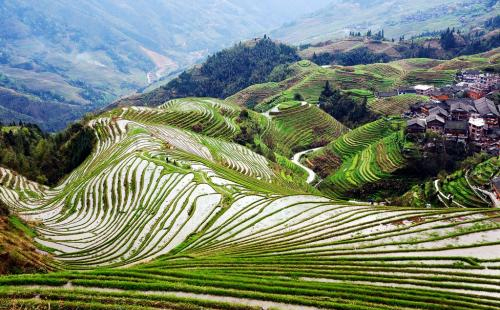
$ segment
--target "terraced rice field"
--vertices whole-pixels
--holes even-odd
[[[302,105],[275,112],[270,113],[274,127],[268,134],[272,136],[277,143],[276,149],[280,153],[291,157],[292,152],[322,145],[324,145],[340,136],[348,130],[346,127],[321,110],[317,106],[308,104],[302,104]]]
[[[399,130],[401,127],[402,122],[396,119],[395,121],[388,118],[382,118],[374,122],[362,126],[350,131],[329,144],[328,147],[343,159],[348,158],[362,150],[378,140]]]
[[[174,256],[168,256],[149,263],[121,269],[102,269],[84,272],[62,272],[45,275],[25,275],[0,278],[0,298],[3,305],[34,306],[51,304],[52,307],[74,307],[89,308],[100,303],[102,308],[118,306],[123,309],[159,308],[178,309],[395,309],[496,309],[500,308],[499,237],[498,213],[492,210],[376,208],[362,205],[334,204],[325,199],[304,196],[269,199],[261,196],[239,197],[232,206],[209,227],[201,237],[195,238]]]
[[[492,202],[489,196],[485,191],[492,192],[490,181],[493,177],[500,175],[500,159],[493,158],[478,165],[472,169],[467,171],[459,171],[447,177],[444,182],[435,181],[435,185],[437,188],[439,201],[446,206],[475,208],[476,207],[487,207],[492,206]]]
[[[56,272],[45,274],[0,276],[0,308],[33,309],[354,309],[500,309],[500,215],[497,210],[460,208],[426,209],[373,206],[330,199],[283,183],[263,157],[227,140],[217,138],[220,132],[231,132],[232,107],[205,99],[195,99],[201,102],[200,111],[171,102],[158,109],[121,109],[91,120],[89,124],[95,131],[98,143],[92,155],[56,188],[40,186],[6,169],[0,169],[0,199],[23,218],[37,222],[35,241],[51,249],[58,263]],[[360,177],[367,178],[376,177],[375,169],[388,174],[398,163],[396,148],[398,130],[373,145],[353,131],[361,140],[352,145],[358,150]],[[205,123],[207,132],[194,133],[183,119],[169,118],[170,113],[185,113],[184,109],[211,119]],[[390,126],[382,122],[363,129],[365,133],[390,131]],[[211,116],[205,110],[224,111]],[[301,109],[318,109],[305,104]]]
[[[135,107],[125,108],[121,113],[120,117],[133,121],[141,123],[167,125],[178,128],[192,130],[197,128],[205,134],[209,136],[229,139],[235,135],[237,131],[236,125],[234,121],[240,110],[236,107],[223,101],[207,98],[185,98],[170,101],[156,108]]]
[[[428,100],[428,97],[410,94],[405,94],[387,98],[382,98],[376,99],[369,101],[369,107],[373,112],[387,116],[392,115],[400,115],[405,111],[409,110],[410,106],[416,103],[420,102],[424,102]]]
[[[432,85],[438,87],[453,84],[457,70],[415,70],[408,73],[405,77],[403,81],[405,84],[410,85],[425,84]]]
[[[404,166],[406,160],[402,155],[403,135],[403,131],[398,131],[370,145],[361,151],[344,161],[338,170],[321,183],[321,190],[332,197],[343,198],[345,193],[351,190],[359,188],[368,183],[374,183],[385,178],[389,178],[394,171]]]

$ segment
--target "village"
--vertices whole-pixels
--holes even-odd
[[[399,94],[413,93],[418,95],[427,96],[430,100],[413,104],[408,111],[404,112],[402,116],[407,119],[407,133],[411,134],[432,133],[439,134],[447,140],[466,144],[475,150],[489,153],[498,156],[500,149],[500,104],[496,105],[492,99],[494,95],[498,95],[500,88],[500,74],[485,73],[475,71],[463,71],[457,74],[455,84],[439,88],[429,85],[418,85],[405,90],[398,90]]]

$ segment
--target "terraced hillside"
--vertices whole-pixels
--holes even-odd
[[[324,161],[329,159],[333,156],[342,160],[341,165],[328,172],[330,174],[318,185],[321,191],[331,197],[338,198],[345,198],[348,192],[359,188],[368,183],[375,183],[381,180],[391,177],[391,173],[404,166],[406,161],[402,154],[402,150],[404,142],[403,123],[400,119],[382,118],[376,121],[357,128],[348,132],[332,142],[326,148],[313,153],[307,158],[311,162],[320,165],[312,169],[322,170],[320,159]]]
[[[403,87],[413,86],[417,84],[430,84],[436,86],[441,86],[452,84],[459,69],[482,69],[486,68],[499,69],[498,58],[498,49],[490,52],[471,56],[463,56],[449,60],[440,60],[421,58],[407,59],[390,62],[348,67],[339,66],[321,67],[307,60],[303,60],[290,66],[290,74],[284,81],[276,83],[269,83],[254,85],[237,93],[229,98],[229,100],[252,107],[256,106],[258,110],[265,111],[276,102],[292,100],[298,94],[309,103],[317,103],[317,102],[327,80],[333,86],[348,91],[352,89],[364,91],[370,94],[377,91],[385,91]],[[400,107],[399,110],[410,101],[408,96],[389,101],[383,100],[374,105],[374,112],[385,113],[395,106]]]
[[[416,103],[420,102],[424,102],[428,100],[428,97],[411,94],[406,94],[385,98],[380,98],[369,101],[369,108],[376,113],[389,116],[390,115],[400,115],[405,111],[409,110],[410,106]]]
[[[332,142],[328,147],[342,158],[348,158],[369,146],[374,142],[399,130],[402,123],[400,119],[382,118],[376,121],[366,124],[351,131]]]
[[[498,309],[500,305],[500,215],[497,210],[457,208],[436,209],[381,207],[330,199],[319,195],[313,188],[285,180],[272,169],[272,164],[262,156],[218,136],[232,131],[238,107],[212,99],[186,99],[185,105],[177,101],[167,103],[159,108],[125,108],[112,111],[90,120],[88,124],[95,131],[98,143],[91,156],[54,189],[41,186],[5,169],[0,170],[0,198],[14,213],[37,224],[35,241],[53,252],[59,271],[47,274],[0,276],[0,307],[24,309],[153,309],[468,309]],[[399,131],[387,119],[362,129],[387,134],[374,145],[366,139],[353,146],[360,151],[344,157],[362,156],[367,151],[382,171],[390,171],[397,162],[393,146],[397,143]],[[314,108],[307,104],[286,110]],[[191,123],[185,115],[198,119],[198,124]]]
[[[492,158],[476,166],[472,169],[465,171],[459,171],[449,176],[443,182],[437,181],[434,182],[434,188],[437,194],[439,202],[445,206],[472,207],[485,207],[492,206],[492,202],[489,196],[492,191],[490,181],[494,177],[500,175],[500,159],[496,158]]]
[[[316,106],[303,102],[297,106],[280,110],[269,112],[273,125],[272,129],[266,133],[268,135],[277,142],[276,149],[279,153],[291,156],[292,152],[325,145],[340,136],[348,130],[346,127]]]
[[[370,145],[364,149],[345,160],[335,173],[331,175],[321,183],[321,190],[332,197],[336,197],[343,198],[350,191],[357,189],[368,183],[375,183],[379,181],[390,177],[393,172],[404,166],[406,159],[402,156],[403,136],[403,131],[398,131]]]

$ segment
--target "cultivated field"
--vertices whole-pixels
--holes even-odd
[[[48,188],[27,180],[6,169],[0,169],[0,199],[23,218],[37,223],[34,240],[53,254],[58,263],[54,273],[0,277],[0,307],[22,309],[407,309],[500,309],[500,214],[496,210],[484,208],[453,208],[431,209],[372,206],[366,203],[353,203],[324,197],[312,188],[284,181],[266,158],[230,141],[229,137],[240,130],[237,124],[238,107],[219,100],[190,98],[169,102],[158,108],[120,108],[89,121],[99,142],[92,155],[56,188]],[[330,147],[342,156],[345,165],[356,166],[357,174],[350,174],[359,182],[379,177],[379,173],[389,173],[400,164],[398,149],[401,138],[397,120],[384,119],[348,133],[337,139]],[[290,113],[306,116],[314,106],[306,104],[286,109],[271,117],[269,125]],[[343,131],[339,124],[336,131],[327,134],[336,135]]]

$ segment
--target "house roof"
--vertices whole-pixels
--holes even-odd
[[[476,110],[472,105],[465,101],[452,101],[450,105],[450,111],[453,112],[465,111],[466,112],[475,112]]]
[[[443,124],[443,126],[446,122],[442,117],[436,114],[432,114],[434,115],[430,115],[424,120],[428,123],[433,121],[437,121]]]
[[[447,121],[445,125],[445,129],[454,130],[462,130],[467,131],[468,127],[467,121]]]
[[[495,106],[493,101],[485,97],[482,98],[474,101],[474,103],[475,107],[479,114],[484,115],[492,114],[498,116],[500,116],[499,112]]]
[[[472,117],[469,119],[469,123],[477,127],[481,127],[485,126],[485,120],[482,118]]]
[[[462,72],[464,73],[462,74],[475,75],[479,75],[481,72],[478,70],[466,70]]]
[[[412,126],[416,125],[425,128],[426,126],[426,121],[425,119],[415,118],[407,121],[407,126]]]
[[[398,94],[398,92],[396,91],[389,91],[387,92],[379,92],[376,94],[380,97],[388,97],[397,96]]]
[[[428,85],[417,85],[413,88],[416,90],[426,91],[427,90],[432,89],[435,87]]]
[[[448,111],[447,111],[441,107],[435,107],[429,110],[429,112],[430,115],[443,114],[441,115],[447,116],[449,115]]]

